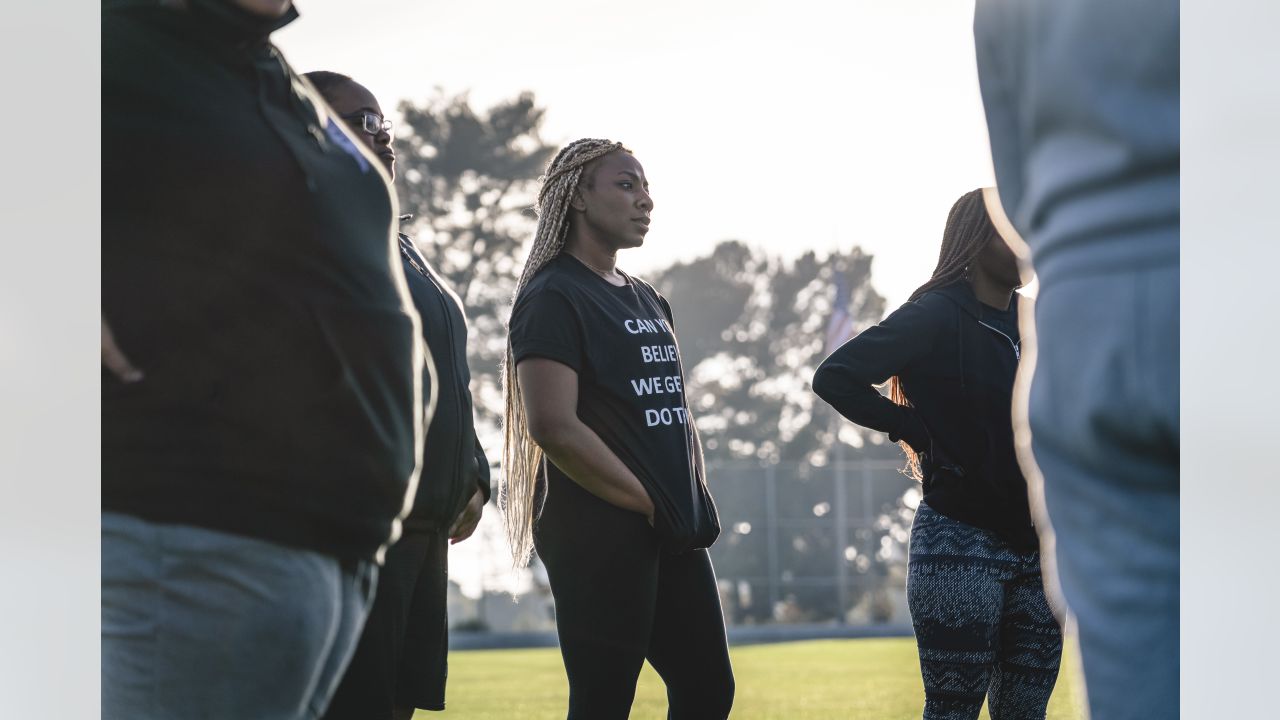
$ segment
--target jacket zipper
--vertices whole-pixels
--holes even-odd
[[[420,266],[410,253],[406,253],[402,247],[401,252],[405,254],[412,264],[433,286],[437,292],[437,300],[440,304],[446,324],[446,331],[452,346],[453,334],[453,321],[451,311],[451,304],[444,290],[430,271],[424,266]],[[455,403],[455,417],[456,427],[461,429],[464,424],[461,411],[462,403]],[[456,456],[461,463],[463,456],[463,444],[462,433],[458,432],[458,444]],[[455,381],[455,392],[460,400],[464,395],[459,382]],[[465,494],[467,489],[463,488],[463,493],[468,501],[472,495]],[[475,447],[471,447],[471,454],[474,461]],[[460,498],[450,497],[455,505]],[[446,519],[445,524],[450,523],[452,519]],[[455,481],[450,485],[457,485]],[[453,358],[456,364],[457,358]],[[456,378],[458,373],[454,372]]]
[[[986,323],[979,320],[979,324],[1000,335],[1008,340],[1015,354],[1015,359],[1020,360],[1020,349],[1019,344],[1014,341],[1009,335]]]

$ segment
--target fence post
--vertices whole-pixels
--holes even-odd
[[[866,550],[869,554],[869,559],[874,559],[877,551],[873,544],[874,532],[874,521],[872,483],[873,482],[871,465],[865,456],[861,460],[862,491],[863,505],[863,524],[867,531],[865,535],[867,539],[867,545]]]
[[[769,608],[770,618],[780,599],[778,584],[779,579],[778,558],[778,531],[776,473],[776,464],[770,464],[766,467],[765,476],[765,520],[767,540],[767,563]]]
[[[836,543],[835,553],[836,569],[837,605],[836,622],[844,625],[847,610],[848,594],[848,579],[847,564],[844,557],[845,549],[848,545],[847,490],[844,445],[836,435],[835,485]]]

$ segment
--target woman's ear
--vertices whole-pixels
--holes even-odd
[[[586,210],[586,202],[579,188],[575,188],[569,202],[571,208],[580,212]]]

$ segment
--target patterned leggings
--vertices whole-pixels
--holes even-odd
[[[924,720],[969,720],[978,718],[985,697],[993,720],[1043,719],[1058,673],[1062,644],[1061,630],[1051,612],[1043,590],[1038,552],[1018,553],[992,532],[947,518],[921,502],[912,527],[907,588],[909,605],[918,646],[926,698]]]

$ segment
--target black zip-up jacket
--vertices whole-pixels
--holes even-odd
[[[812,390],[852,422],[887,433],[892,441],[904,440],[921,455],[925,501],[936,511],[960,521],[995,532],[1021,552],[1037,549],[1037,539],[1029,515],[1026,484],[1015,457],[1011,417],[1011,393],[1020,353],[1015,301],[1006,312],[980,304],[968,282],[962,280],[929,292],[899,308],[879,324],[864,331],[835,351],[817,368]],[[899,406],[874,389],[896,374],[911,406]]]
[[[374,559],[394,536],[416,477],[423,426],[419,328],[399,260],[395,198],[376,158],[353,142],[317,96],[290,70],[268,40],[269,33],[294,17],[267,21],[218,0],[188,0],[189,11],[163,8],[153,1],[104,0],[102,19],[102,310],[122,349],[146,375],[139,383],[122,384],[106,371],[102,377],[102,508],[158,522],[200,526],[353,559]]]
[[[490,496],[490,470],[488,461],[475,432],[467,348],[468,330],[461,300],[421,254],[406,235],[399,234],[400,250],[409,289],[422,320],[423,333],[430,349],[437,380],[435,410],[424,447],[421,478],[412,510],[404,523],[406,530],[446,531],[479,487],[487,503]]]

